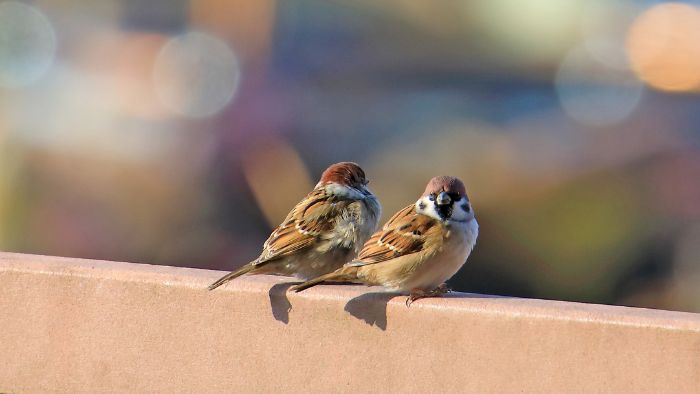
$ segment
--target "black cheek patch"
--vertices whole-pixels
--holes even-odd
[[[470,208],[468,204],[466,203],[464,204],[462,204],[461,207],[464,211],[468,213],[470,212]]]

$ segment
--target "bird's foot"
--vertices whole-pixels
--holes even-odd
[[[443,283],[431,291],[432,296],[441,296],[450,292],[451,292],[451,290],[446,283]]]
[[[427,291],[420,289],[413,289],[409,295],[406,300],[406,306],[409,307],[415,301],[422,298],[439,297],[450,292],[451,290],[445,282],[433,290]]]

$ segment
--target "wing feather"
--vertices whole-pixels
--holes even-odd
[[[399,211],[385,224],[381,230],[376,232],[365,244],[356,261],[349,263],[350,266],[360,266],[378,263],[399,257],[423,251],[425,246],[425,234],[439,226],[436,220],[425,215],[418,214],[413,203]]]
[[[327,193],[324,188],[317,188],[312,191],[299,203],[293,208],[283,222],[272,233],[264,244],[262,253],[255,263],[257,265],[287,256],[312,246],[321,235],[331,230],[336,223],[331,218],[340,214],[353,201],[339,198],[335,195]]]

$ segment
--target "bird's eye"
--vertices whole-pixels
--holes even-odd
[[[429,195],[429,200],[431,201],[435,201],[436,197],[436,196],[434,193]]]

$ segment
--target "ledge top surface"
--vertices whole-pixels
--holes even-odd
[[[700,331],[700,314],[693,313],[620,306],[476,294],[454,292],[445,297],[421,299],[410,307],[411,312],[418,313],[422,309],[452,313],[474,313],[519,318],[566,320],[604,324],[664,328],[662,329]],[[0,252],[0,279],[3,272],[16,272],[43,275],[55,275],[91,279],[149,283],[156,285],[180,287],[195,291],[207,292],[206,287],[225,272],[191,268],[62,257]],[[406,309],[404,296],[385,292],[380,288],[357,285],[321,285],[300,293],[287,292],[287,296],[292,303],[295,298],[334,300],[345,302],[360,297],[370,300],[374,298],[387,300],[387,307]],[[238,278],[211,292],[211,297],[229,297],[239,292],[260,292],[267,296],[268,292],[283,292],[287,290],[283,283],[297,283],[297,279],[279,276],[257,275]]]

